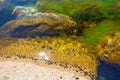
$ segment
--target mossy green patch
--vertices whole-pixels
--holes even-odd
[[[89,31],[86,31],[84,35],[85,37],[85,39],[89,44],[94,45],[95,45],[98,40],[103,36],[105,35],[105,33],[116,30],[119,30],[119,26],[114,24],[114,22],[112,21],[104,21],[102,22],[96,26],[96,27]]]
[[[112,16],[117,14],[116,13],[110,14],[109,15],[110,9],[114,8],[118,10],[117,7],[118,5],[116,0],[96,0],[98,1],[92,0],[80,0],[82,1],[74,0],[75,1],[71,0],[63,0],[59,1],[55,0],[53,1],[49,1],[51,2],[46,1],[46,3],[44,0],[44,3],[42,7],[44,7],[45,11],[54,11],[58,13],[65,14],[70,16],[77,21],[82,18],[85,18],[81,20],[84,20],[87,16],[87,19],[91,21],[92,20],[96,20],[96,18],[100,18],[98,19],[97,20],[101,19],[101,17],[108,18],[110,19],[114,17]],[[41,5],[37,5],[39,9],[40,7],[41,9]],[[98,6],[96,7],[98,7],[95,11],[94,8],[94,7]],[[93,12],[96,11],[94,12],[96,13],[89,12],[93,10]],[[87,11],[85,10],[86,8],[87,6]],[[97,6],[92,6],[92,5],[96,5]],[[92,18],[94,19],[91,19]]]

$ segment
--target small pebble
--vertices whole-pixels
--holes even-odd
[[[62,79],[62,76],[60,76],[60,79]]]
[[[79,77],[77,76],[76,75],[75,80],[79,80]]]

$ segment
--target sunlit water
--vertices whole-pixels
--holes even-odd
[[[100,61],[100,63],[98,67],[97,72],[98,75],[96,80],[120,80],[120,68],[116,67],[113,65],[108,64],[102,61]],[[0,27],[6,23],[6,22],[11,20],[14,19],[15,19],[15,17],[12,13],[12,9],[11,9],[13,5],[16,6],[26,6],[30,4],[33,4],[37,1],[35,0],[27,0],[23,2],[22,2],[19,0],[8,0],[9,2],[13,4],[12,6],[11,4],[5,7],[3,5],[3,9],[1,10],[0,11]],[[42,55],[41,53],[40,55]]]

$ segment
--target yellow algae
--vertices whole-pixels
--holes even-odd
[[[97,44],[98,48],[97,46],[98,52],[98,54],[102,60],[106,60],[104,61],[114,64],[120,65],[120,44],[119,46],[120,42],[120,32],[116,32],[118,31],[114,32],[111,32],[109,33],[100,40],[98,46]]]
[[[49,57],[51,62],[58,64],[65,64],[66,66],[68,65],[81,67],[85,70],[87,70],[87,72],[94,73],[95,75],[96,71],[96,66],[97,68],[96,60],[95,56],[96,54],[91,53],[90,49],[88,49],[89,47],[87,46],[85,47],[84,43],[79,41],[76,39],[74,41],[70,38],[54,38],[56,37],[52,38],[46,37],[47,38],[43,37],[45,38],[32,38],[20,39],[16,39],[14,43],[14,39],[8,40],[7,39],[5,40],[0,39],[0,42],[4,42],[3,43],[8,41],[9,42],[10,40],[11,44],[6,44],[6,46],[0,46],[0,55],[5,56],[11,56],[13,55],[21,57],[26,57],[31,58],[35,56],[39,57],[39,53],[41,52],[45,52]]]
[[[69,29],[71,27],[75,26],[76,24],[70,17],[65,15],[59,14],[58,15],[54,13],[44,13],[45,14],[51,15],[49,14],[53,15],[51,16],[51,18],[38,18],[40,17],[36,18],[25,18],[17,20],[16,19],[15,26],[32,26],[40,24],[46,24],[51,26],[60,25],[65,29]],[[56,15],[61,19],[56,20],[58,19],[53,19],[53,17],[52,16],[53,16]]]

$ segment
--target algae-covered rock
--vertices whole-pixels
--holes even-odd
[[[20,6],[16,6],[13,11],[12,14],[13,14],[18,18],[23,18],[24,17],[25,18],[27,16],[31,16],[36,13],[38,12],[36,8],[32,7],[28,7]]]
[[[113,32],[109,33],[104,37],[102,38],[97,46],[98,50],[99,50],[98,54],[102,60],[103,60],[109,63],[113,64],[120,65],[120,32],[119,31],[117,32]]]
[[[68,30],[70,29],[68,28],[74,27],[76,24],[70,17],[65,15],[52,13],[43,13],[40,12],[30,15],[20,18],[18,18],[15,20],[10,21],[8,22],[0,28],[0,36],[5,36],[20,37],[26,37],[28,36],[32,37],[39,36],[48,35],[50,36],[57,35]]]
[[[79,73],[79,70],[84,72],[86,76],[88,76],[92,78],[95,78],[96,76],[96,72],[97,62],[95,58],[95,54],[92,53],[88,47],[84,43],[80,42],[76,39],[74,39],[74,42],[72,38],[56,38],[45,37],[41,38],[32,38],[19,39],[0,39],[0,55],[3,56],[7,56],[5,57],[11,56],[15,56],[13,55],[20,57],[20,58],[24,58],[39,59],[39,57],[43,57],[43,59],[47,60],[49,63],[49,61],[55,64],[58,64],[65,67],[71,66],[79,69],[77,70]]]

